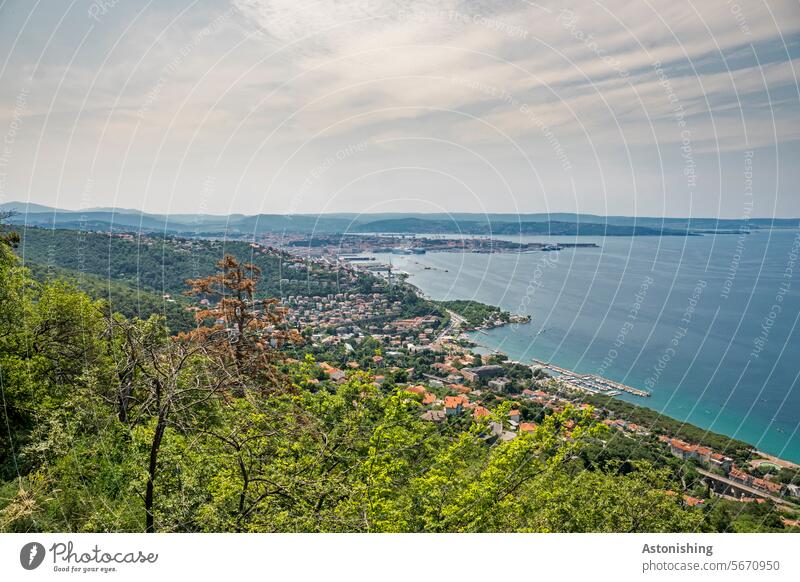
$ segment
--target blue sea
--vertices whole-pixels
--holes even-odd
[[[652,393],[650,399],[624,394],[619,398],[649,407],[677,419],[751,443],[761,450],[800,463],[800,230],[773,230],[742,234],[723,234],[687,237],[523,237],[507,238],[519,242],[595,242],[599,247],[545,252],[485,254],[465,253],[433,253],[407,256],[375,255],[380,260],[410,274],[409,281],[432,299],[473,299],[532,317],[531,322],[472,334],[475,341],[484,347],[502,351],[518,361],[542,360],[583,373],[594,373]]]

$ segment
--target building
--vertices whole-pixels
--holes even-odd
[[[461,414],[464,406],[469,403],[468,399],[463,396],[445,396],[444,403],[445,411],[448,416],[457,415]]]
[[[419,417],[424,421],[437,422],[441,422],[446,418],[447,414],[445,410],[428,410]]]
[[[713,453],[710,455],[709,462],[711,464],[717,466],[724,470],[726,473],[730,471],[732,467],[733,460],[729,457],[723,455],[719,453]]]
[[[501,375],[503,372],[503,367],[499,365],[486,365],[482,366],[469,368],[465,368],[460,371],[462,376],[467,380],[473,382],[478,382],[483,380]]]
[[[477,420],[483,418],[489,417],[491,414],[489,410],[482,406],[477,406],[473,412],[473,418]]]
[[[686,506],[691,507],[703,507],[705,503],[703,499],[696,498],[688,495],[683,495],[683,502]]]
[[[719,466],[727,471],[731,468],[733,460],[729,457],[714,452],[711,448],[700,445],[691,444],[676,438],[662,438],[661,440],[669,445],[670,450],[673,455],[679,458],[686,460],[692,459],[713,465]]]
[[[733,481],[746,485],[751,485],[752,476],[734,467],[729,471],[728,478]]]
[[[786,494],[792,497],[800,498],[800,485],[792,484],[785,484]]]
[[[511,380],[505,377],[501,377],[489,381],[488,386],[493,389],[500,391],[505,391],[511,384]]]

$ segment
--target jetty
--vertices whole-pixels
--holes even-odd
[[[601,376],[590,374],[580,374],[553,364],[539,360],[533,359],[534,365],[546,371],[555,375],[561,380],[572,388],[591,393],[612,396],[618,395],[624,392],[640,397],[651,397],[650,393],[646,391],[628,386]]]

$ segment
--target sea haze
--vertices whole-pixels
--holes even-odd
[[[595,373],[653,393],[648,399],[622,394],[623,399],[644,405],[681,420],[752,443],[762,450],[800,463],[800,328],[800,290],[798,256],[800,231],[775,229],[739,235],[733,234],[696,237],[581,237],[578,242],[596,242],[600,248],[514,254],[439,253],[413,256],[377,255],[381,259],[410,274],[409,280],[433,299],[473,299],[532,316],[532,322],[473,334],[475,342],[528,363],[533,357],[584,373]],[[508,240],[566,242],[574,238],[516,237]]]

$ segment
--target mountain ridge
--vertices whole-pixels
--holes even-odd
[[[260,214],[250,215],[238,213],[227,215],[182,213],[162,214],[113,207],[66,210],[34,203],[13,201],[0,205],[0,209],[16,213],[7,221],[12,224],[56,228],[152,232],[200,236],[205,235],[252,235],[268,233],[375,233],[380,232],[464,234],[527,234],[617,236],[665,235],[734,232],[744,230],[774,228],[799,228],[800,218],[718,219],[714,218],[605,216],[590,214],[562,213],[402,213]]]

